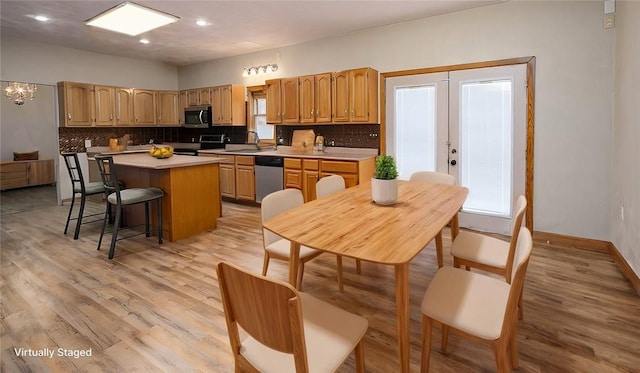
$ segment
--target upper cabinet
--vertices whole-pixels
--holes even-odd
[[[299,97],[298,77],[293,78],[287,78],[271,80],[266,80],[267,123],[273,124],[288,123],[300,123],[299,110]]]
[[[331,123],[331,115],[331,77],[330,73],[321,74],[304,76],[298,78],[299,82],[299,115],[300,123]]]
[[[95,105],[94,109],[95,117],[95,126],[114,126],[116,123],[116,102],[115,87],[101,86],[96,85],[94,88]]]
[[[94,86],[90,84],[66,82],[58,82],[58,88],[60,124],[67,127],[82,126],[92,126],[94,122],[94,110],[95,106],[94,91]]]
[[[378,119],[378,103],[377,99],[378,79],[378,71],[369,68],[356,69],[338,72],[332,74],[332,118],[333,122],[365,123],[377,123]]]
[[[281,113],[282,109],[281,100],[281,79],[274,79],[265,81],[266,89],[266,119],[267,123],[272,124],[282,123]]]
[[[134,112],[135,124],[138,126],[156,126],[156,96],[155,91],[151,90],[133,89],[134,105]]]
[[[179,93],[176,91],[156,91],[157,111],[157,124],[164,126],[175,126],[180,125],[180,113],[182,112],[179,108]]]
[[[213,114],[213,125],[246,125],[246,114],[245,91],[245,87],[240,85],[233,85],[216,86],[211,88],[211,102]]]
[[[133,111],[133,89],[129,88],[115,88],[116,92],[116,126],[131,126],[135,125],[135,121]]]
[[[199,100],[199,104],[197,105],[212,105],[212,88],[208,87],[206,88],[202,88],[198,89]]]

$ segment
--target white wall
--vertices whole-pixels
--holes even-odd
[[[603,4],[598,1],[511,1],[495,5],[369,30],[338,38],[329,39],[232,58],[210,61],[178,69],[180,88],[187,88],[236,82],[248,85],[262,84],[264,78],[293,76],[367,66],[375,68],[381,72],[528,56],[537,56],[536,72],[534,214],[535,230],[610,241],[611,150],[614,30],[603,30]],[[273,74],[243,79],[241,75],[242,67],[277,62],[280,70]]]
[[[613,129],[612,167],[613,186],[611,216],[611,240],[637,274],[640,276],[640,132],[640,121],[638,87],[640,87],[640,37],[640,2],[626,1],[617,1],[616,9],[615,98],[614,125]],[[620,207],[624,207],[624,221],[621,215]]]

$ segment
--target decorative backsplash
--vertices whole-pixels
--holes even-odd
[[[198,142],[200,135],[205,134],[225,134],[230,137],[232,143],[245,143],[247,136],[246,126],[218,126],[205,129],[200,129],[176,127],[123,128],[119,127],[101,128],[94,127],[90,128],[59,127],[59,145],[60,151],[77,152],[86,152],[85,140],[91,140],[92,147],[109,146],[109,138],[121,138],[126,134],[130,135],[131,145],[138,145],[147,144],[152,140],[157,143],[164,142]],[[314,129],[316,135],[323,135],[327,145],[332,146],[379,149],[379,124],[371,125],[332,125],[310,126],[276,126],[276,136],[282,138],[285,145],[290,145],[294,130],[303,129]]]

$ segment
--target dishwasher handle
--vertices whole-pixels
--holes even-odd
[[[283,168],[284,164],[284,159],[283,157],[271,156],[255,156],[254,161],[255,166],[279,167]]]

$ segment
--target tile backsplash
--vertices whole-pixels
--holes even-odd
[[[109,146],[109,138],[121,138],[126,134],[130,135],[132,145],[148,144],[152,140],[156,142],[197,142],[201,134],[225,134],[230,137],[232,143],[245,143],[247,137],[246,126],[218,126],[205,129],[197,129],[178,127],[148,127],[124,128],[120,127],[100,128],[95,127],[85,128],[59,127],[59,145],[60,151],[77,152],[86,152],[85,140],[91,140],[92,147]],[[314,129],[315,134],[324,136],[327,145],[332,146],[379,149],[379,124],[370,124],[355,125],[286,126],[276,126],[276,137],[281,137],[285,145],[290,145],[294,130],[303,129]]]

